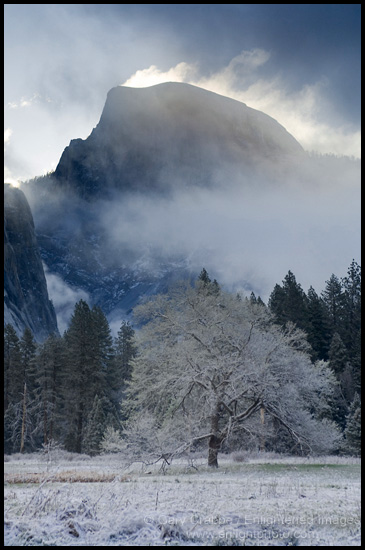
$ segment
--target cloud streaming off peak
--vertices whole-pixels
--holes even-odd
[[[134,87],[148,87],[159,83],[172,81],[189,83],[234,99],[241,101],[251,107],[264,112],[277,120],[297,139],[306,150],[324,154],[346,155],[357,157],[361,157],[361,132],[350,127],[332,125],[330,120],[324,122],[319,115],[325,101],[326,81],[318,81],[313,84],[304,86],[300,90],[290,91],[281,77],[268,78],[260,74],[260,68],[270,62],[270,53],[260,48],[248,51],[243,51],[218,71],[206,76],[200,71],[196,64],[192,65],[182,62],[164,71],[153,65],[143,70],[139,70],[126,80],[122,85]]]

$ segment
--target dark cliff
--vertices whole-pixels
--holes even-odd
[[[249,177],[254,173],[257,177],[258,166],[265,166],[272,174],[272,166],[284,157],[303,154],[303,148],[279,123],[264,113],[250,108],[240,102],[191,85],[179,83],[166,83],[146,88],[131,88],[119,86],[110,90],[99,122],[86,140],[74,139],[64,151],[55,172],[55,176],[59,183],[71,187],[81,197],[107,196],[111,191],[153,191],[168,192],[177,188],[192,186],[209,186],[221,183],[220,176],[226,179],[227,172]]]
[[[19,334],[28,326],[38,341],[42,341],[52,332],[58,333],[56,316],[53,306],[48,297],[47,286],[41,258],[35,233],[33,218],[29,205],[23,192],[9,184],[4,184],[4,323],[11,323]]]

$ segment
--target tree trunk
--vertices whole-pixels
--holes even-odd
[[[209,440],[208,455],[208,466],[218,468],[218,454],[220,447],[221,442],[219,438],[217,436],[213,435],[212,435]]]
[[[44,445],[47,445],[48,441],[47,424],[48,424],[47,413],[47,397],[46,399],[47,393],[47,382],[45,382],[45,386],[43,389],[43,441]]]
[[[260,439],[260,451],[263,452],[265,451],[266,442],[265,439],[264,431],[265,415],[265,409],[262,405],[260,409],[260,413],[261,427],[262,431]]]
[[[80,406],[78,413],[77,433],[76,444],[76,449],[75,449],[77,453],[81,453],[82,447],[82,441],[83,421],[83,403],[81,403]]]
[[[47,405],[45,401],[44,400],[43,409],[43,439],[44,445],[47,445],[48,441],[47,427],[48,423],[47,412]]]
[[[219,433],[219,429],[218,425],[219,421],[219,405],[216,405],[214,412],[211,417],[211,431],[212,435],[209,439],[208,450],[208,466],[218,468],[218,453],[220,449],[222,438]]]
[[[24,453],[25,432],[26,420],[26,393],[27,389],[26,387],[26,383],[24,383],[23,404],[22,418],[21,437],[20,449],[20,453]]]

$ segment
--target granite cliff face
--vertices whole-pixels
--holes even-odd
[[[13,187],[9,184],[4,184],[4,323],[11,323],[20,335],[26,326],[30,328],[38,341],[43,341],[51,332],[58,333],[56,316],[53,306],[48,297],[47,287],[40,253],[35,233],[33,217],[24,193],[19,189]]]
[[[59,184],[69,186],[83,197],[107,196],[113,190],[146,192],[153,191],[168,192],[177,187],[200,186],[210,186],[218,183],[229,174],[239,173],[243,177],[256,176],[260,167],[271,171],[273,165],[285,157],[302,154],[303,150],[297,141],[274,119],[237,101],[191,85],[179,83],[166,83],[146,88],[131,88],[119,86],[110,90],[99,123],[86,140],[74,139],[64,151],[55,172]]]
[[[91,303],[101,306],[110,319],[116,314],[123,318],[143,296],[164,290],[172,279],[186,278],[190,274],[197,274],[205,264],[205,246],[194,253],[199,258],[191,260],[190,245],[179,248],[179,238],[189,224],[189,206],[197,191],[197,201],[201,190],[207,197],[215,190],[228,191],[235,201],[233,189],[238,189],[242,200],[245,190],[280,184],[281,169],[295,164],[306,155],[298,142],[274,119],[239,102],[188,84],[167,83],[145,88],[116,87],[109,91],[100,120],[87,139],[73,139],[64,151],[53,175],[36,179],[23,187],[32,207],[42,257],[50,272],[58,276],[70,287],[87,292]],[[180,216],[180,204],[187,214],[177,234],[176,246],[170,235],[175,231],[175,217]],[[173,242],[166,253],[165,240]],[[156,226],[160,227],[161,237],[156,234]]]

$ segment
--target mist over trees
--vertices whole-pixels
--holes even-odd
[[[228,293],[203,269],[195,284],[183,282],[171,288],[167,294],[155,296],[134,310],[135,330],[129,322],[123,322],[116,338],[112,337],[108,322],[102,310],[81,300],[76,304],[69,327],[62,337],[52,335],[42,344],[36,343],[28,328],[20,339],[11,324],[4,327],[4,444],[6,453],[34,451],[55,442],[74,452],[93,454],[123,449],[135,458],[145,456],[152,460],[168,460],[182,451],[206,449],[209,466],[218,466],[218,453],[248,448],[294,453],[340,452],[359,455],[361,451],[361,399],[360,355],[361,267],[354,260],[343,279],[332,274],[320,296],[311,286],[306,294],[290,270],[280,285],[276,283],[267,305],[252,293],[248,298]]]

